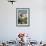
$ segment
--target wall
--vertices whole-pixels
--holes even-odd
[[[30,37],[34,40],[40,41],[41,40],[46,40],[46,35],[45,37],[46,33],[46,8],[45,4],[46,6],[46,1],[44,0],[17,0],[16,3],[13,4],[13,5],[9,2],[6,1],[8,0],[0,0],[0,40],[12,40],[10,39],[15,40],[19,32],[25,32],[31,35]],[[30,27],[16,27],[16,8],[30,8]]]

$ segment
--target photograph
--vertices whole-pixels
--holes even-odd
[[[29,26],[30,22],[30,9],[28,8],[16,8],[16,25],[19,26]]]

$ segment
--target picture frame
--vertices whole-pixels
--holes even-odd
[[[30,8],[16,8],[16,26],[21,27],[22,27],[25,26],[23,27],[30,26]]]

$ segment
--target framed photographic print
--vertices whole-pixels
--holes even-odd
[[[26,26],[30,26],[30,9],[28,8],[16,8],[16,26],[23,26],[21,27]]]

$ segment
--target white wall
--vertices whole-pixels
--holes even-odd
[[[21,32],[25,32],[31,35],[30,37],[34,40],[40,41],[41,40],[46,40],[46,5],[45,7],[46,3],[45,5],[46,1],[44,0],[17,0],[16,3],[15,2],[13,6],[11,3],[7,2],[7,0],[0,0],[0,40],[12,40],[10,39],[15,40],[15,38],[16,38],[18,33]],[[16,27],[16,8],[30,8],[30,27]]]

